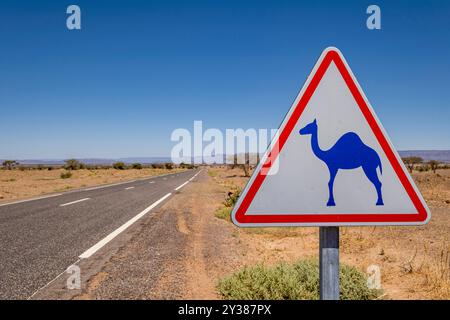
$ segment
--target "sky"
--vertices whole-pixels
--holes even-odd
[[[170,141],[172,130],[179,128],[193,129],[193,120],[202,120],[204,128],[277,128],[298,93],[320,54],[327,46],[336,46],[341,50],[395,146],[399,150],[450,149],[450,1],[309,1],[122,1],[34,1],[9,0],[0,2],[0,159],[107,158],[141,156],[168,156],[175,143]],[[366,26],[366,7],[376,3],[381,9],[381,30],[369,30]],[[67,6],[75,4],[81,8],[81,30],[67,30]]]

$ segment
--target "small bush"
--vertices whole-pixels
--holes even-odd
[[[219,208],[215,213],[215,216],[218,218],[227,220],[231,221],[231,212],[236,203],[238,199],[240,194],[240,190],[238,189],[234,189],[230,191],[229,191],[226,198],[223,203],[224,207]]]
[[[67,179],[71,177],[72,177],[72,173],[69,171],[65,171],[60,174],[61,179]]]
[[[154,169],[164,169],[165,167],[165,165],[163,164],[158,163],[154,163],[150,165],[152,166],[151,167]]]
[[[195,166],[191,164],[187,164],[182,162],[182,163],[179,164],[179,167],[185,169],[193,169],[194,167]]]
[[[165,163],[165,168],[169,170],[172,170],[173,168],[173,164],[171,163]]]
[[[228,207],[224,207],[219,209],[215,212],[215,217],[226,220],[231,221],[231,214],[232,208]]]
[[[2,163],[3,168],[10,170],[14,169],[18,164],[19,166],[19,162],[15,160],[4,160]]]
[[[115,162],[117,163],[113,163],[113,168],[119,170],[125,170],[126,168],[126,166],[124,162]]]
[[[246,267],[226,278],[220,280],[217,287],[219,292],[225,299],[252,300],[315,300],[319,299],[319,266],[317,261],[313,260],[305,260],[290,264],[282,263],[274,267],[268,267],[261,264],[251,267]],[[340,299],[345,300],[368,300],[377,298],[381,293],[379,290],[368,289],[366,282],[367,280],[364,274],[353,267],[345,265],[341,265],[340,276]]]
[[[65,163],[64,168],[67,170],[73,170],[84,169],[85,167],[85,165],[79,161],[75,159],[67,159],[69,160],[65,160]]]
[[[218,171],[210,169],[209,168],[208,173],[209,176],[214,178],[215,177],[218,175]]]
[[[227,197],[224,202],[225,207],[229,207],[233,208],[237,201],[240,195],[240,191],[241,192],[239,189],[235,189],[228,192]]]
[[[132,166],[133,169],[137,169],[139,170],[143,168],[142,164],[138,163],[133,163]]]

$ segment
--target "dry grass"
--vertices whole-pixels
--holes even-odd
[[[438,254],[433,255],[429,261],[425,262],[420,271],[424,275],[425,279],[424,285],[430,290],[430,293],[433,298],[449,300],[450,298],[450,246],[444,243],[443,247]]]

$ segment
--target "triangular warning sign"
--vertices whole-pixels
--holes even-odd
[[[304,86],[285,117],[276,135],[241,195],[232,213],[232,221],[239,226],[331,226],[354,225],[417,225],[427,223],[430,218],[429,209],[406,169],[345,60],[337,48],[327,48],[320,57]]]

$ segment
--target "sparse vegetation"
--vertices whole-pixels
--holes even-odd
[[[236,188],[234,188],[228,192],[227,196],[223,204],[225,206],[216,210],[215,215],[216,217],[221,219],[230,220],[231,218],[231,212],[238,199],[240,194],[240,190]]]
[[[218,172],[215,170],[209,169],[208,171],[208,175],[211,177],[213,177],[217,176]]]
[[[425,283],[428,287],[433,293],[434,297],[446,300],[450,299],[450,247],[448,244],[444,243],[438,255],[435,256],[431,262],[425,265],[421,271],[425,277]]]
[[[117,162],[113,163],[113,168],[119,170],[125,170],[126,168],[126,166],[124,162]]]
[[[269,267],[261,264],[251,267],[245,267],[230,276],[219,281],[218,290],[225,299],[261,300],[265,299],[270,300],[315,300],[319,299],[319,266],[317,261],[313,260],[300,260],[293,264],[281,263],[273,267]],[[381,293],[379,290],[375,290],[367,288],[367,280],[365,275],[354,267],[345,265],[341,265],[340,276],[341,300],[368,300],[377,298]]]
[[[165,167],[166,169],[171,170],[173,169],[173,163],[168,163],[170,162],[166,163],[165,162]]]
[[[72,177],[72,172],[70,171],[63,171],[62,173],[61,171],[60,178],[63,179],[67,179]]]
[[[429,166],[433,172],[434,173],[436,173],[436,169],[438,168],[439,164],[439,162],[435,160],[430,160],[428,163]]]
[[[5,169],[10,170],[11,170],[17,166],[20,163],[15,160],[4,160],[2,163],[2,165]]]
[[[231,214],[232,208],[228,207],[223,207],[219,209],[215,212],[215,217],[226,220],[230,221],[231,217]]]
[[[187,164],[182,162],[179,166],[181,167],[179,168],[188,169],[193,169],[194,167],[194,165],[192,164]]]
[[[79,161],[75,159],[67,159],[69,160],[65,160],[65,163],[64,168],[67,170],[75,170],[84,169],[85,167],[85,165]]]
[[[139,170],[143,168],[142,164],[138,163],[133,163],[132,166],[133,169],[137,169]]]
[[[402,158],[403,161],[408,168],[410,172],[411,174],[415,166],[421,163],[423,163],[423,159],[420,157],[414,156],[410,156],[412,157],[408,157]]]

